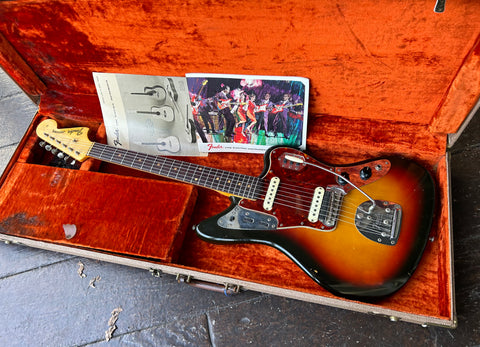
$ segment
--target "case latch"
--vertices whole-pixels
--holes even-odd
[[[185,283],[197,288],[205,289],[217,292],[221,292],[227,296],[231,296],[240,293],[241,289],[240,285],[233,284],[229,283],[220,284],[208,282],[200,280],[193,279],[191,275],[177,274],[176,277],[177,282],[181,283]]]

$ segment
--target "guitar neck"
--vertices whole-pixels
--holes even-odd
[[[88,156],[94,158],[107,162],[155,174],[164,177],[191,184],[212,189],[218,191],[231,195],[253,200],[259,197],[259,192],[262,188],[263,180],[259,178],[218,169],[203,166],[169,158],[141,153],[98,143],[94,143],[88,152]]]

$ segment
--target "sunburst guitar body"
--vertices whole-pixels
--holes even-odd
[[[399,158],[385,158],[346,166],[324,165],[304,153],[291,148],[281,147],[267,151],[265,158],[265,170],[261,176],[265,198],[255,200],[232,197],[232,203],[228,210],[199,224],[197,232],[204,239],[215,242],[252,242],[270,245],[280,250],[289,257],[316,282],[338,295],[355,298],[374,298],[389,295],[401,288],[413,273],[420,259],[428,239],[434,210],[434,181],[424,168],[412,161]],[[270,193],[273,204],[264,204]],[[270,185],[273,180],[279,181],[276,189]],[[358,189],[345,181],[342,177],[349,179]]]

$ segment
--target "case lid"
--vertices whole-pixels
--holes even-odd
[[[444,13],[434,13],[435,1],[336,1],[263,1],[254,5],[239,3],[226,4],[200,0],[187,2],[141,2],[122,0],[113,2],[83,1],[78,2],[33,0],[1,2],[0,7],[0,63],[31,96],[45,93],[95,95],[95,89],[91,73],[95,71],[122,73],[181,76],[189,72],[199,72],[305,76],[311,79],[310,118],[313,123],[321,116],[339,116],[351,119],[368,119],[416,124],[430,132],[442,134],[456,132],[480,95],[480,39],[480,2],[473,0],[447,3]],[[80,105],[71,105],[81,112],[85,108]],[[99,117],[98,108],[89,116]]]

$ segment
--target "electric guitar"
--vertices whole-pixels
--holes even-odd
[[[281,112],[286,108],[288,108],[303,105],[302,103],[299,103],[295,104],[275,105],[271,112],[273,113],[277,113]]]
[[[258,243],[275,247],[286,255],[317,283],[337,295],[365,300],[386,296],[400,289],[408,280],[417,266],[427,242],[434,211],[434,182],[426,170],[412,161],[399,158],[384,158],[343,166],[326,165],[298,150],[287,147],[273,147],[266,152],[264,170],[260,177],[239,174],[159,156],[148,155],[93,142],[88,139],[86,127],[58,129],[55,120],[45,120],[37,126],[37,136],[81,162],[90,157],[132,168],[218,191],[230,196],[231,204],[227,210],[200,223],[195,231],[204,240],[223,243]]]
[[[201,106],[202,102],[201,93],[203,89],[208,82],[208,81],[206,78],[202,83],[199,92],[196,94],[191,93],[191,98],[192,112],[194,116],[198,115],[199,111],[199,107]]]

